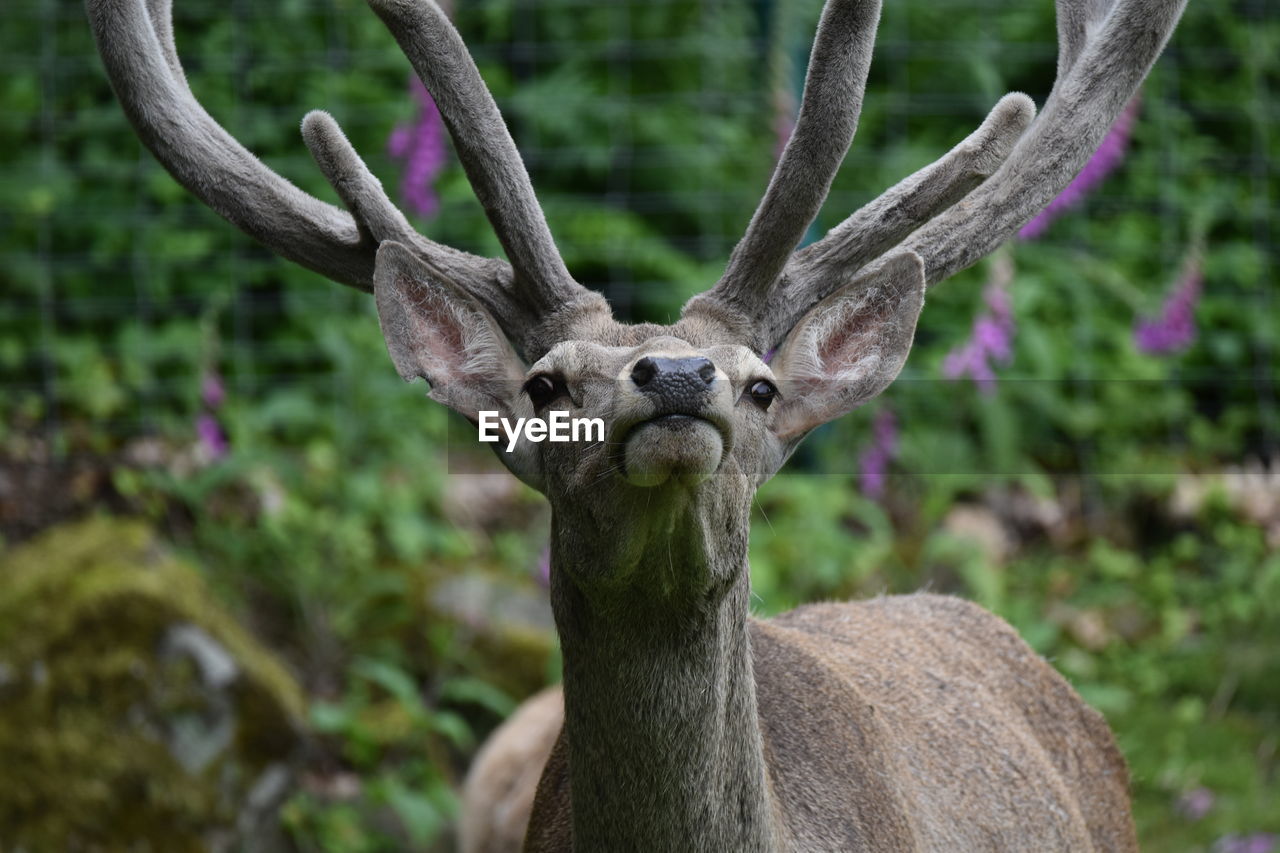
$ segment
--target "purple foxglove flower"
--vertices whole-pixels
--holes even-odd
[[[1214,844],[1212,848],[1213,853],[1273,853],[1280,842],[1280,837],[1273,833],[1257,832],[1247,835],[1229,835],[1219,838]]]
[[[208,413],[202,413],[197,417],[196,428],[199,445],[210,461],[217,461],[226,455],[229,445],[220,425],[215,417]]]
[[[775,86],[773,97],[774,118],[773,116],[774,146],[774,157],[775,163],[779,160],[795,129],[797,109],[796,96],[784,85]]]
[[[221,376],[216,372],[209,372],[204,374],[201,384],[201,399],[205,406],[210,410],[219,408],[225,399],[226,394],[224,385]]]
[[[869,497],[877,499],[883,496],[886,485],[889,465],[897,453],[898,435],[896,418],[891,410],[884,408],[876,415],[872,425],[872,443],[859,455],[860,483],[861,491]]]
[[[773,126],[775,135],[774,158],[775,162],[780,159],[795,129],[795,119],[790,115],[779,112],[775,117]]]
[[[1099,185],[1122,161],[1131,138],[1138,111],[1140,98],[1136,95],[1123,109],[1093,155],[1086,163],[1081,171],[1044,209],[1019,230],[1018,237],[1024,240],[1033,240],[1041,236],[1062,213],[1076,205]]]
[[[973,380],[983,394],[989,394],[995,390],[996,376],[982,349],[975,341],[972,340],[963,346],[949,353],[944,360],[942,369],[945,377],[953,380],[967,377]]]
[[[432,183],[445,164],[446,154],[443,123],[433,98],[415,75],[410,81],[410,89],[419,106],[418,116],[409,124],[397,126],[388,138],[388,152],[393,158],[403,161],[404,167],[400,187],[401,198],[411,211],[422,216],[432,216],[438,211],[439,201]]]
[[[1205,817],[1213,807],[1217,797],[1209,788],[1202,786],[1182,794],[1178,799],[1175,807],[1177,812],[1191,821],[1198,821]]]
[[[1008,286],[1012,282],[1013,270],[1011,261],[1002,256],[998,258],[991,279],[984,293],[986,311],[975,318],[970,336],[965,342],[948,353],[944,359],[942,367],[943,376],[950,379],[970,378],[985,395],[995,391],[996,375],[991,362],[1007,363],[1013,358],[1012,344],[1015,326]]]
[[[973,328],[973,340],[980,349],[999,361],[1008,361],[1012,354],[1009,330],[1005,323],[991,315],[982,315],[975,320]]]
[[[549,548],[543,550],[538,560],[535,570],[535,578],[543,588],[549,588],[550,578],[550,555]]]
[[[1193,253],[1184,266],[1183,272],[1167,297],[1158,317],[1139,318],[1135,323],[1133,335],[1135,344],[1141,352],[1152,355],[1164,355],[1184,350],[1192,344],[1196,336],[1194,312],[1202,289],[1203,279],[1199,253]]]

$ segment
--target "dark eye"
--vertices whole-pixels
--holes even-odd
[[[777,390],[773,384],[766,380],[758,380],[751,384],[748,390],[748,394],[757,405],[763,410],[767,410],[777,394]]]
[[[541,409],[559,397],[567,393],[567,389],[562,379],[544,374],[532,377],[526,382],[523,389],[528,395],[536,411]]]

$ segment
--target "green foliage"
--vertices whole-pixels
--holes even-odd
[[[1148,850],[1204,850],[1226,832],[1277,831],[1277,611],[1280,577],[1275,527],[1241,491],[1242,476],[1195,478],[1277,452],[1273,212],[1280,21],[1259,3],[1194,4],[1145,88],[1133,144],[1120,170],[1038,241],[1013,246],[1015,350],[993,394],[939,378],[944,355],[969,335],[986,269],[979,266],[931,293],[911,360],[885,398],[902,429],[886,496],[874,501],[855,482],[871,418],[855,414],[813,436],[785,474],[762,490],[751,540],[756,609],[769,614],[808,600],[933,588],[964,593],[1003,614],[1107,713],[1132,763],[1139,822]],[[0,458],[16,467],[89,459],[107,474],[107,498],[150,521],[206,569],[210,588],[293,665],[310,695],[313,748],[281,821],[303,850],[424,850],[446,842],[459,774],[479,739],[543,673],[545,631],[496,642],[480,626],[440,616],[440,585],[463,576],[524,589],[546,540],[546,510],[524,489],[480,493],[460,515],[463,430],[393,375],[369,300],[274,258],[191,199],[139,146],[104,81],[79,4],[14,0],[0,37],[0,149],[7,153],[0,207]],[[456,17],[518,140],[570,268],[633,319],[668,320],[691,293],[713,282],[766,184],[774,146],[775,88],[795,85],[820,3],[603,3],[489,1],[457,5]],[[313,106],[330,110],[390,190],[398,177],[384,150],[391,127],[412,117],[405,61],[380,23],[359,1],[232,4],[177,2],[177,38],[194,92],[231,133],[300,187],[332,200],[297,135],[297,119]],[[814,234],[962,139],[1004,90],[1023,89],[1042,102],[1054,74],[1052,4],[887,3],[858,136]],[[1143,355],[1131,342],[1135,316],[1153,314],[1190,248],[1201,246],[1205,281],[1194,347],[1170,358]],[[441,215],[418,225],[430,237],[483,255],[501,252],[459,168],[451,164],[438,180]],[[196,418],[216,416],[231,450],[216,460],[198,442]],[[1179,816],[1177,797],[1205,785],[1218,799],[1202,821]],[[104,496],[60,485],[25,502],[53,507]],[[201,378],[221,375],[228,397],[215,411],[201,403]]]
[[[263,804],[254,805],[253,787],[272,772],[284,769],[299,739],[303,701],[300,689],[284,669],[221,608],[210,604],[202,576],[164,551],[145,525],[99,519],[56,527],[0,560],[0,696],[4,708],[0,741],[0,841],[16,848],[112,847],[124,838],[152,849],[196,849],[238,824],[237,837],[259,826]],[[212,684],[190,656],[176,654],[170,644],[175,631],[194,631],[227,658],[226,683]]]

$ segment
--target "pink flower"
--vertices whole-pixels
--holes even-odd
[[[549,588],[550,578],[550,555],[549,548],[545,548],[541,554],[535,569],[535,578],[543,588]]]
[[[1273,833],[1257,832],[1249,835],[1229,835],[1219,838],[1214,844],[1212,848],[1213,853],[1273,853],[1277,848],[1277,844],[1280,837]]]
[[[216,409],[220,407],[225,398],[225,387],[219,374],[215,372],[209,372],[204,375],[201,385],[201,398],[205,406],[210,409]]]
[[[221,406],[225,400],[226,394],[222,379],[216,370],[209,370],[203,374],[200,387],[200,395],[204,411],[197,416],[195,424],[198,444],[205,458],[211,462],[221,459],[228,451],[229,446],[226,436],[213,412]]]
[[[775,85],[773,93],[773,105],[774,157],[775,163],[780,159],[795,130],[798,104],[795,95],[786,84],[784,79]]]
[[[1199,252],[1193,252],[1184,265],[1183,272],[1165,301],[1158,317],[1139,318],[1134,324],[1134,343],[1141,352],[1153,355],[1164,355],[1184,350],[1190,346],[1196,337],[1196,329],[1194,313],[1202,288],[1203,280]]]
[[[775,115],[773,126],[775,138],[774,157],[775,161],[779,160],[795,129],[795,120],[790,113],[784,113],[780,111]]]
[[[1053,221],[1066,211],[1077,204],[1100,184],[1122,161],[1131,138],[1138,111],[1140,99],[1136,94],[1123,109],[1093,155],[1086,163],[1081,171],[1041,212],[1022,227],[1018,234],[1020,239],[1033,240],[1041,236]]]
[[[414,212],[422,216],[432,216],[439,209],[439,201],[432,184],[445,164],[446,154],[443,123],[434,100],[419,79],[413,76],[409,88],[420,106],[418,116],[411,124],[397,126],[388,138],[388,152],[394,158],[404,162],[404,170],[400,186],[400,193],[406,205]]]
[[[1214,805],[1216,798],[1214,794],[1209,788],[1202,786],[1186,792],[1179,797],[1175,807],[1177,812],[1192,821],[1198,821],[1207,815]]]
[[[860,479],[860,489],[869,497],[877,499],[882,497],[886,485],[889,464],[896,455],[898,442],[897,420],[891,410],[884,408],[876,415],[872,427],[872,443],[859,455]]]
[[[943,361],[942,372],[946,378],[955,380],[965,377],[971,378],[985,395],[994,391],[996,375],[991,362],[1008,363],[1012,358],[1012,343],[1015,325],[1008,288],[1013,276],[1012,262],[1005,256],[998,256],[992,276],[983,295],[987,311],[975,318],[970,336],[966,342],[949,352]]]
[[[210,413],[202,413],[197,417],[196,428],[199,444],[209,460],[216,461],[225,456],[229,448],[228,442],[217,419]]]

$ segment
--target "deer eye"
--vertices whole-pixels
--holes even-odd
[[[763,410],[767,410],[773,401],[777,394],[777,390],[773,384],[766,380],[758,380],[751,384],[748,390],[748,394],[754,402]]]
[[[567,394],[567,389],[562,379],[548,375],[542,374],[530,378],[525,384],[523,390],[528,395],[536,411],[541,409],[563,395]]]

